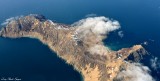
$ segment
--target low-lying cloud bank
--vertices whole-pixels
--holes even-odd
[[[141,65],[143,64],[137,63],[131,63],[130,65],[129,63],[127,69],[122,71],[117,75],[116,79],[119,81],[155,81],[151,75],[150,74],[150,69],[146,66]]]

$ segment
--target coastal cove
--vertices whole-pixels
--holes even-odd
[[[75,71],[73,67],[70,65],[66,64],[66,62],[60,58],[52,51],[45,45],[41,43],[38,39],[30,38],[15,38],[17,39],[4,38],[0,37],[0,59],[4,61],[0,61],[0,66],[1,64],[0,71],[0,78],[6,78],[10,77],[13,78],[17,78],[15,77],[22,79],[22,81],[47,81],[81,81],[83,80],[81,75],[79,72]]]

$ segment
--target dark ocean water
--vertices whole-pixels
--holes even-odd
[[[140,44],[146,41],[148,42],[148,45],[143,45],[151,55],[146,57],[142,62],[145,65],[149,66],[152,71],[152,75],[159,81],[160,69],[154,70],[150,65],[150,60],[152,56],[160,58],[160,29],[160,0],[0,0],[0,24],[6,19],[12,17],[21,15],[36,14],[41,14],[54,21],[62,23],[71,24],[83,18],[89,14],[95,14],[98,16],[105,16],[119,21],[121,25],[121,29],[117,31],[110,33],[109,37],[103,42],[113,50],[117,50],[124,47],[129,47],[135,44]],[[25,81],[81,81],[81,76],[78,72],[74,71],[72,67],[68,65],[62,60],[60,59],[44,45],[35,39],[24,38],[18,39],[12,39],[0,38],[0,77],[17,77],[21,78]],[[123,31],[124,37],[120,38],[117,33],[119,31]]]
[[[66,62],[57,57],[55,53],[54,53],[45,45],[36,39],[23,38],[17,39],[0,38],[0,75],[1,79],[10,77],[13,78],[17,78],[15,77],[22,79],[22,81],[81,81],[81,77],[79,73],[75,71],[73,67],[65,63]]]

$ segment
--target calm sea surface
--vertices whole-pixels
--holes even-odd
[[[151,68],[152,72],[151,74],[159,81],[160,81],[158,76],[160,76],[160,69],[154,71],[150,66],[149,60],[151,56],[160,57],[160,4],[160,0],[0,0],[0,24],[8,18],[21,15],[36,14],[41,14],[54,21],[62,23],[71,24],[81,19],[85,18],[86,15],[91,14],[95,14],[98,16],[105,16],[119,21],[121,25],[121,29],[110,34],[108,39],[103,42],[113,50],[117,50],[124,47],[129,47],[135,44],[140,44],[146,41],[149,44],[143,46],[152,54],[141,62],[143,63]],[[74,70],[72,66],[67,65],[64,61],[58,58],[55,53],[54,53],[45,45],[44,45],[39,41],[35,39],[23,38],[18,39],[0,38],[0,78],[5,78],[9,77],[16,78],[20,78],[24,81],[80,81],[82,80],[81,76],[78,72]],[[120,38],[117,33],[119,31],[123,31],[124,37]]]

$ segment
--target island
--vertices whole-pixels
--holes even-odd
[[[13,38],[17,38],[26,37],[39,39],[42,43],[46,44],[52,51],[56,52],[57,56],[62,59],[66,61],[66,63],[72,65],[75,69],[76,70],[82,74],[84,81],[128,81],[127,77],[117,78],[117,75],[122,71],[126,69],[130,65],[130,61],[126,60],[129,56],[133,56],[138,59],[139,59],[141,55],[146,53],[146,50],[140,45],[135,45],[132,47],[128,48],[124,48],[120,49],[122,50],[114,51],[110,49],[104,45],[103,40],[107,38],[108,37],[104,34],[97,35],[91,30],[87,30],[91,32],[84,35],[84,32],[78,32],[78,27],[54,22],[45,18],[43,15],[31,14],[31,15],[15,18],[14,18],[7,23],[0,31],[0,36],[2,37]],[[81,35],[83,34],[84,36]]]

